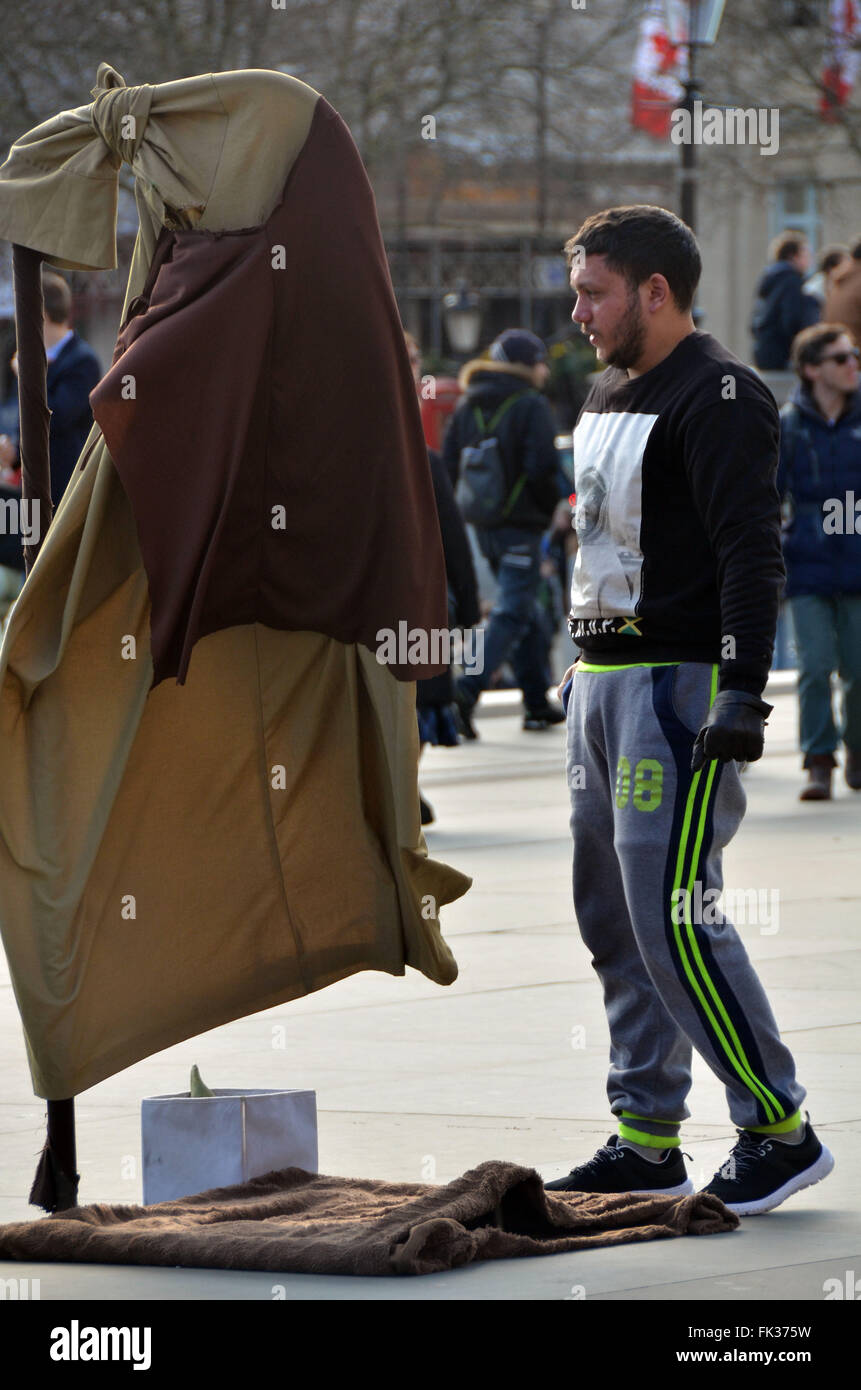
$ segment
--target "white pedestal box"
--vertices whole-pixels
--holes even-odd
[[[270,1171],[294,1166],[316,1173],[318,1164],[316,1095],[313,1091],[216,1089],[212,1097],[191,1097],[189,1092],[143,1099],[141,1111],[144,1205],[171,1200],[214,1188],[238,1184]]]

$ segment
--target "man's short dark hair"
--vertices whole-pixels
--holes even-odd
[[[67,323],[71,317],[72,298],[70,286],[63,277],[53,272],[45,271],[42,278],[43,295],[45,314],[52,323],[59,324]]]
[[[851,254],[848,246],[834,244],[823,248],[817,259],[817,270],[823,274],[827,274]]]
[[[792,229],[787,229],[774,238],[769,248],[770,259],[775,262],[782,261],[789,261],[799,254],[808,243],[806,235],[802,232]]]
[[[845,326],[838,323],[824,323],[820,322],[805,329],[798,333],[793,340],[791,348],[791,364],[803,385],[809,386],[809,381],[804,372],[804,367],[818,365],[829,346],[845,335],[854,341],[851,331]]]
[[[686,313],[692,306],[702,270],[702,263],[698,245],[692,230],[676,215],[662,208],[649,205],[633,205],[608,209],[590,216],[564,247],[570,271],[575,255],[604,256],[609,270],[624,275],[634,292],[652,275],[658,273],[665,277],[678,310]]]

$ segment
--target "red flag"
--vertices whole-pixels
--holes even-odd
[[[631,124],[658,138],[666,138],[669,134],[672,110],[677,106],[683,94],[683,88],[679,79],[683,75],[684,53],[682,46],[673,44],[668,34],[661,4],[655,0],[641,22],[633,69],[631,108]]]
[[[832,0],[829,18],[829,28],[825,60],[822,76],[823,91],[820,101],[820,112],[824,120],[834,122],[837,118],[837,110],[846,105],[853,87],[861,55],[861,0]]]

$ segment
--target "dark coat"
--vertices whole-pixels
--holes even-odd
[[[443,459],[453,484],[457,482],[461,450],[480,439],[480,430],[474,414],[476,407],[482,411],[486,424],[509,396],[519,397],[502,417],[492,434],[498,441],[509,494],[525,471],[527,481],[504,522],[505,526],[540,532],[546,530],[560,495],[557,477],[556,427],[552,411],[547,401],[534,388],[525,369],[478,358],[463,369],[459,380],[466,390],[453,415],[444,441]]]
[[[51,495],[55,509],[68,484],[93,423],[89,394],[103,375],[98,359],[88,344],[74,333],[54,360],[47,364],[47,404],[51,412],[49,436]],[[20,440],[16,382],[0,411],[0,425],[17,445]],[[0,564],[23,570],[24,560],[20,537],[11,534],[0,537]],[[20,487],[3,486],[3,498],[20,497]]]
[[[764,370],[784,370],[789,363],[791,344],[796,334],[804,328],[818,322],[821,316],[821,306],[813,296],[803,292],[804,276],[786,260],[770,264],[762,275],[757,286],[751,325],[755,366]]]
[[[479,622],[480,614],[477,586],[471,550],[464,523],[456,503],[451,480],[439,454],[431,449],[429,453],[432,480],[441,532],[449,594],[449,627],[474,627]],[[417,682],[417,706],[425,706],[450,703],[453,698],[450,669],[440,675]]]
[[[66,488],[93,423],[89,395],[102,376],[99,362],[91,347],[74,333],[54,360],[47,364],[47,403],[51,412],[50,433],[50,466],[52,498],[55,508]]]
[[[790,495],[792,517],[784,524],[784,555],[788,576],[785,596],[854,594],[861,593],[861,534],[854,530],[855,517],[845,509],[847,491],[861,503],[861,387],[842,416],[832,425],[820,412],[809,392],[799,385],[781,411],[781,435],[777,485],[782,499]],[[832,498],[843,503],[843,533],[830,534],[823,523],[830,512],[823,507]]]

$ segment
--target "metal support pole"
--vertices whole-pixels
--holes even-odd
[[[532,314],[533,308],[533,287],[532,282],[533,248],[530,238],[524,237],[520,239],[520,326],[531,331],[533,326]]]
[[[688,50],[688,71],[685,89],[684,107],[689,114],[691,139],[681,145],[680,200],[680,217],[695,233],[696,229],[697,201],[697,180],[698,176],[696,146],[693,138],[694,122],[694,107],[698,96],[695,70],[696,44],[690,44]]]
[[[434,233],[430,248],[431,276],[430,323],[430,338],[432,351],[437,358],[441,355],[443,350],[442,300],[443,296],[442,250],[436,233]]]
[[[50,417],[46,396],[47,366],[43,334],[43,302],[40,252],[16,244],[13,248],[13,269],[18,368],[22,506],[27,505],[35,535],[35,543],[24,547],[25,570],[28,576],[52,518],[49,441]],[[66,1210],[76,1205],[79,1176],[77,1172],[74,1098],[47,1101],[47,1135],[29,1197],[30,1203],[49,1211]]]

